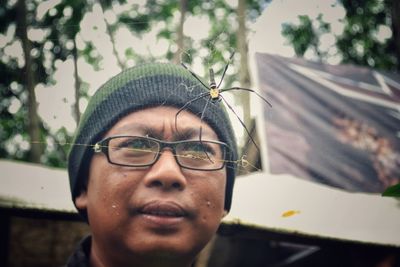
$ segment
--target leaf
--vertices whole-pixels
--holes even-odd
[[[400,183],[397,184],[392,186],[391,186],[387,188],[386,189],[382,194],[382,196],[389,197],[400,197]]]
[[[150,22],[149,24],[150,19],[149,15],[145,14],[138,15],[135,17],[130,17],[130,16],[126,14],[122,14],[119,18],[119,23],[125,24],[130,30],[134,32],[141,33],[146,31],[150,29]]]
[[[298,210],[289,210],[287,211],[283,213],[282,213],[281,217],[285,218],[293,216],[297,214],[298,214],[302,213]]]

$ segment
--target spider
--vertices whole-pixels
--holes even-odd
[[[177,117],[188,105],[205,97],[209,97],[202,111],[200,119],[203,120],[205,112],[210,101],[211,102],[216,102],[222,100],[225,104],[233,113],[239,121],[244,128],[251,141],[259,152],[259,148],[256,143],[252,137],[250,132],[247,128],[245,124],[221,93],[229,91],[238,90],[246,91],[254,93],[259,97],[266,103],[271,107],[273,107],[268,100],[267,100],[253,89],[239,87],[235,87],[220,89],[220,86],[223,80],[230,63],[235,53],[236,52],[232,52],[226,65],[223,71],[221,79],[217,86],[217,83],[216,85],[214,72],[212,68],[209,69],[209,74],[210,82],[209,86],[205,85],[200,78],[185,65],[186,64],[180,63],[184,68],[189,71],[192,76],[201,83],[204,87],[209,88],[209,91],[200,94],[193,99],[189,101],[179,109],[175,116],[175,126],[177,130]],[[201,141],[202,127],[200,127],[200,132],[199,136]]]

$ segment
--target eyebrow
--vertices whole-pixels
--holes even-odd
[[[196,136],[200,136],[200,130],[199,128],[193,129],[195,128],[189,128],[185,129],[179,130],[175,132],[174,131],[173,138],[175,140],[185,140],[190,139]]]
[[[160,129],[156,129],[146,124],[138,123],[134,123],[136,124],[131,124],[123,126],[117,129],[117,133],[122,133],[131,131],[138,132],[141,134],[150,136],[157,139],[162,140],[164,135],[164,127]],[[172,141],[187,140],[192,139],[196,137],[200,138],[200,127],[193,128],[188,126],[187,128],[179,129],[173,132]],[[202,131],[202,138],[208,136],[211,138],[208,131],[203,128]],[[215,139],[214,137],[211,139]]]

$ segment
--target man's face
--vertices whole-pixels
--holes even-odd
[[[117,258],[153,257],[160,256],[176,258],[180,260],[192,258],[202,249],[216,231],[224,214],[224,203],[226,179],[226,169],[214,171],[199,171],[180,168],[175,159],[171,150],[166,148],[153,166],[141,168],[127,167],[110,164],[105,154],[101,153],[95,154],[90,165],[88,188],[75,200],[78,208],[87,210],[90,225],[93,235],[93,249],[98,250],[97,253]],[[184,139],[199,140],[200,125],[202,125],[202,140],[218,140],[214,131],[196,116],[186,111],[181,112],[178,117],[178,132],[175,128],[175,116],[179,109],[171,107],[154,107],[132,113],[122,119],[109,130],[105,137],[120,135],[147,136],[166,141],[178,141]]]

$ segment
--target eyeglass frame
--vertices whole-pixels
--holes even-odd
[[[186,169],[202,171],[215,171],[220,170],[224,168],[226,164],[227,155],[229,154],[230,148],[226,143],[220,141],[212,140],[189,140],[169,141],[165,141],[150,137],[145,136],[123,135],[113,135],[105,138],[95,143],[93,147],[94,153],[101,153],[105,154],[109,163],[120,166],[141,168],[145,167],[149,167],[155,164],[159,159],[164,148],[171,148],[175,160],[179,167]],[[159,149],[156,156],[154,157],[153,162],[149,164],[139,165],[131,165],[116,163],[111,161],[109,154],[109,144],[110,140],[117,138],[124,138],[135,137],[148,139],[154,141],[159,144]],[[183,143],[189,143],[192,142],[210,142],[225,147],[222,151],[223,157],[223,163],[221,167],[213,169],[204,169],[192,168],[182,165],[177,158],[178,156],[176,152],[176,146]]]

